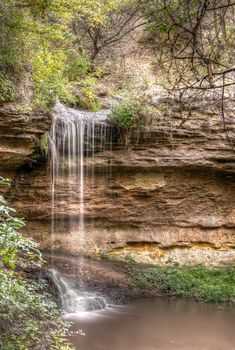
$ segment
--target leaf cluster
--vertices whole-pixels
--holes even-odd
[[[38,244],[32,240],[25,237],[17,231],[22,229],[25,224],[23,220],[14,217],[15,210],[7,205],[7,201],[0,195],[0,315],[0,348],[6,350],[27,350],[38,349],[42,350],[53,349],[61,350],[66,349],[71,349],[63,340],[63,334],[66,334],[69,325],[61,321],[60,317],[60,313],[55,302],[52,297],[48,292],[48,286],[46,280],[41,279],[33,280],[26,278],[25,272],[40,267],[43,263]],[[10,179],[0,178],[0,185],[10,185]]]

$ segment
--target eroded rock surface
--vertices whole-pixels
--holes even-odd
[[[51,179],[47,170],[35,170],[28,174],[21,172],[17,178],[11,200],[18,210],[18,215],[26,217],[29,222],[25,231],[40,241],[44,247],[76,254],[81,252],[92,255],[102,255],[109,258],[163,265],[186,264],[226,265],[235,263],[235,154],[233,146],[235,139],[235,121],[233,108],[229,108],[226,115],[226,126],[225,130],[218,109],[212,109],[208,112],[200,111],[196,107],[189,119],[182,120],[182,116],[176,104],[165,110],[159,109],[159,116],[140,138],[138,143],[133,143],[131,148],[127,148],[123,145],[114,144],[112,148],[85,159],[84,180],[84,238],[79,237],[80,225],[78,215],[79,192],[72,176],[69,184],[63,175],[58,179],[60,203],[57,207],[55,215],[57,231],[51,236]],[[71,217],[74,225],[71,230]]]
[[[1,171],[6,170],[15,170],[26,164],[28,162],[32,162],[32,156],[36,149],[40,143],[40,138],[50,129],[51,119],[48,115],[30,110],[24,105],[9,104],[0,107],[0,167]]]

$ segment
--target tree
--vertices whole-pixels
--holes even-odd
[[[89,3],[90,10],[84,11],[80,11],[73,20],[73,31],[77,37],[77,39],[81,44],[81,48],[89,57],[91,61],[94,61],[98,55],[106,48],[119,42],[129,34],[133,32],[138,28],[144,26],[146,22],[143,17],[140,11],[140,6],[137,1],[130,0],[122,1],[122,2],[115,0],[109,0],[105,1],[95,1],[92,7]]]
[[[234,20],[235,10],[235,2],[230,0],[150,0],[147,3],[142,1],[142,10],[149,22],[147,38],[154,48],[156,55],[156,66],[161,69],[167,81],[167,87],[169,92],[178,96],[182,102],[187,101],[189,107],[194,101],[202,100],[209,95],[214,97],[212,104],[216,98],[220,105],[223,122],[224,130],[226,130],[225,114],[225,101],[230,98],[230,93],[234,92],[235,80],[234,49],[235,33],[235,24]]]

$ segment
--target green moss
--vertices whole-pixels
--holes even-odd
[[[45,133],[40,138],[38,146],[33,154],[32,160],[32,164],[33,166],[37,165],[41,165],[45,163],[48,157],[49,150],[48,147],[48,135],[49,134]]]
[[[49,152],[48,139],[48,134],[46,133],[39,138],[38,144],[30,158],[31,159],[28,159],[24,165],[24,168],[28,170],[35,169],[35,168],[43,166],[47,164],[48,156]]]
[[[44,158],[47,158],[48,156],[49,151],[48,140],[48,134],[46,133],[41,136],[40,141],[39,147],[42,155],[44,155]]]
[[[171,296],[186,297],[200,301],[218,303],[235,302],[235,267],[208,269],[210,268],[200,267],[191,268],[187,267],[181,268],[167,268],[152,267],[148,268],[135,268],[130,270],[129,273],[130,277],[138,288],[143,290],[156,289],[162,294]]]

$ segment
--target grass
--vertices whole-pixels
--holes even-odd
[[[235,267],[208,269],[210,268],[200,267],[191,268],[187,267],[179,268],[163,268],[155,267],[143,268],[135,267],[128,272],[132,280],[138,289],[145,290],[156,289],[161,294],[171,296],[185,297],[200,301],[216,303],[235,303]]]

